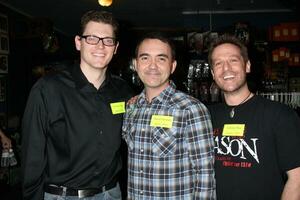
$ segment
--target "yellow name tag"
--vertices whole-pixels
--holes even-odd
[[[115,114],[113,115],[118,114],[125,113],[125,102],[117,102],[113,103],[110,103],[111,111],[112,109],[112,114]]]
[[[156,115],[152,115],[151,119],[150,126],[156,127],[171,128],[173,123],[173,116]]]
[[[240,137],[244,135],[245,128],[245,124],[225,124],[223,130],[222,135],[225,136],[238,136]]]

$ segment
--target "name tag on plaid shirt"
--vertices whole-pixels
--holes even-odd
[[[150,126],[155,127],[172,128],[173,120],[173,116],[157,115],[152,115],[151,119]]]

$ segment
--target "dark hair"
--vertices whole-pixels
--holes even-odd
[[[136,46],[135,53],[135,55],[136,59],[138,55],[138,51],[141,44],[144,40],[151,39],[155,39],[159,40],[164,43],[168,44],[170,46],[171,52],[172,60],[175,60],[176,57],[176,53],[175,46],[171,39],[170,39],[164,34],[160,32],[151,32],[146,34],[138,41],[138,42]]]
[[[111,25],[113,27],[114,35],[116,38],[118,34],[118,29],[119,25],[115,18],[113,17],[112,13],[105,11],[100,11],[92,10],[87,12],[82,16],[81,21],[81,36],[85,30],[86,26],[90,21],[97,22],[98,22]]]
[[[232,35],[228,34],[224,34],[217,38],[210,44],[208,56],[208,61],[211,67],[212,65],[212,54],[215,48],[223,44],[230,43],[228,44],[232,44],[238,47],[240,51],[240,53],[246,63],[249,59],[248,56],[248,52],[247,48],[241,40],[240,40],[236,37]]]

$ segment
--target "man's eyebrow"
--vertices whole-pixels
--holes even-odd
[[[168,58],[170,57],[166,54],[159,54],[157,55],[155,56],[157,57],[161,57]],[[149,56],[149,54],[147,53],[142,53],[138,55],[138,57]]]
[[[164,54],[160,54],[156,56],[159,57],[163,57],[168,58],[168,55]]]
[[[138,57],[147,56],[149,56],[149,54],[147,53],[142,53],[138,55]]]

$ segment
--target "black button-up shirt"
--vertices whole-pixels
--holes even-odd
[[[28,100],[23,119],[22,132],[22,155],[23,191],[25,199],[38,200],[43,200],[44,186],[50,184],[61,185],[73,188],[97,188],[109,183],[121,169],[121,158],[120,154],[121,132],[122,120],[123,114],[112,114],[111,103],[126,101],[132,94],[131,90],[124,81],[117,77],[107,74],[106,79],[98,90],[88,81],[80,69],[79,64],[74,66],[57,73],[46,75],[37,82],[32,89]]]

